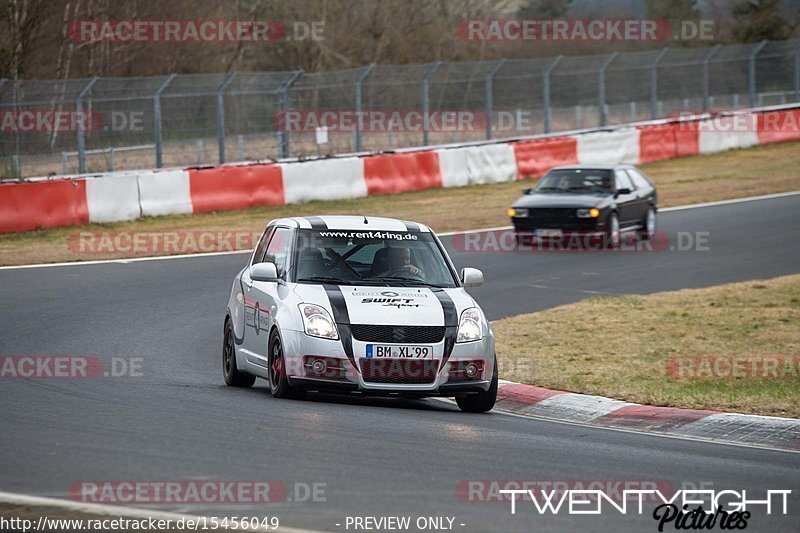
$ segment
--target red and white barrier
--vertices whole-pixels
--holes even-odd
[[[506,143],[464,147],[436,150],[439,157],[443,187],[453,187],[480,184],[512,181],[516,179],[517,171],[513,147]]]
[[[129,220],[143,216],[197,213],[299,203],[315,200],[335,200],[437,188],[503,182],[538,177],[554,166],[579,163],[586,164],[643,163],[777,142],[800,141],[800,107],[777,107],[677,120],[660,120],[582,132],[556,137],[541,136],[493,143],[361,156],[338,157],[306,161],[243,165],[226,165],[208,168],[123,172],[105,176],[54,180],[36,179],[30,182],[0,184],[0,234],[41,228]]]
[[[347,157],[281,164],[283,176],[284,202],[287,204],[302,203],[314,200],[330,200],[367,197],[367,187],[364,175],[363,158]]]
[[[590,133],[577,136],[577,155],[579,164],[611,164],[622,163],[635,164],[639,163],[640,148],[639,143],[639,129],[634,127],[616,130]]]
[[[166,171],[144,171],[137,174],[142,216],[158,216],[174,214],[189,214],[194,212],[190,191],[190,183],[189,172],[185,170],[170,170]]]
[[[97,223],[131,220],[139,218],[141,214],[138,179],[135,173],[114,176],[89,178],[85,180],[86,188],[86,200],[90,222]]]

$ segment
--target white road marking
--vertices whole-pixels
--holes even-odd
[[[0,266],[0,270],[5,270],[70,266],[94,265],[103,264],[121,264],[145,261],[197,258],[238,254],[249,254],[253,250],[238,250],[233,251],[170,255],[166,256],[152,256],[146,257],[102,260],[20,265]],[[771,199],[800,195],[800,191],[787,192],[725,200],[665,208],[659,209],[659,212],[667,212],[732,204]],[[513,225],[471,230],[437,233],[438,236],[443,237],[465,234],[481,233],[513,229]]]

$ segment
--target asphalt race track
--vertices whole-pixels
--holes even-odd
[[[82,480],[278,480],[289,486],[291,498],[295,483],[324,483],[325,501],[285,502],[266,506],[162,506],[158,509],[213,515],[278,516],[282,525],[331,531],[344,530],[346,516],[453,516],[455,531],[657,531],[651,516],[624,516],[608,509],[600,516],[539,515],[526,503],[512,516],[509,503],[463,502],[455,491],[462,480],[608,480],[653,481],[681,488],[745,489],[759,496],[769,489],[792,489],[788,516],[755,511],[746,531],[796,531],[800,520],[800,454],[684,440],[522,418],[503,414],[469,415],[442,401],[370,400],[313,396],[303,401],[273,400],[261,380],[252,391],[224,387],[220,359],[222,317],[233,274],[244,264],[244,254],[167,260],[0,270],[0,355],[94,355],[108,363],[112,358],[142,358],[142,376],[88,379],[4,379],[0,381],[0,491],[66,498],[69,487]],[[673,237],[679,232],[707,232],[707,250],[651,252],[475,253],[452,251],[455,265],[482,268],[488,283],[473,293],[492,319],[572,302],[593,294],[644,293],[800,273],[800,195],[669,212],[659,215],[660,230]]]

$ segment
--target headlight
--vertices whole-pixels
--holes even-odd
[[[521,217],[527,217],[528,215],[528,209],[526,208],[509,208],[507,212],[507,213],[510,218]]]
[[[482,338],[483,326],[483,320],[481,312],[478,308],[473,307],[465,310],[461,314],[457,338],[457,342],[467,342],[480,340]]]
[[[300,304],[299,307],[303,321],[305,333],[310,336],[331,339],[338,339],[338,332],[328,312],[323,308],[317,305],[311,304]]]
[[[598,208],[592,208],[590,209],[577,209],[577,218],[598,218],[600,213]]]

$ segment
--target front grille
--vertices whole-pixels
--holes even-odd
[[[529,217],[534,223],[534,225],[544,224],[545,225],[552,224],[567,223],[567,224],[576,222],[578,219],[576,212],[577,208],[533,208],[529,210]]]
[[[441,342],[444,337],[445,331],[445,326],[404,326],[382,325],[351,325],[350,328],[353,336],[356,340],[364,342],[405,344],[432,344]]]
[[[438,361],[429,359],[362,359],[361,366],[364,382],[391,384],[430,384],[435,380],[438,369]]]
[[[552,229],[575,230],[591,230],[595,228],[598,219],[594,218],[577,218],[577,208],[530,208],[528,217],[514,218],[514,225],[519,229]]]

